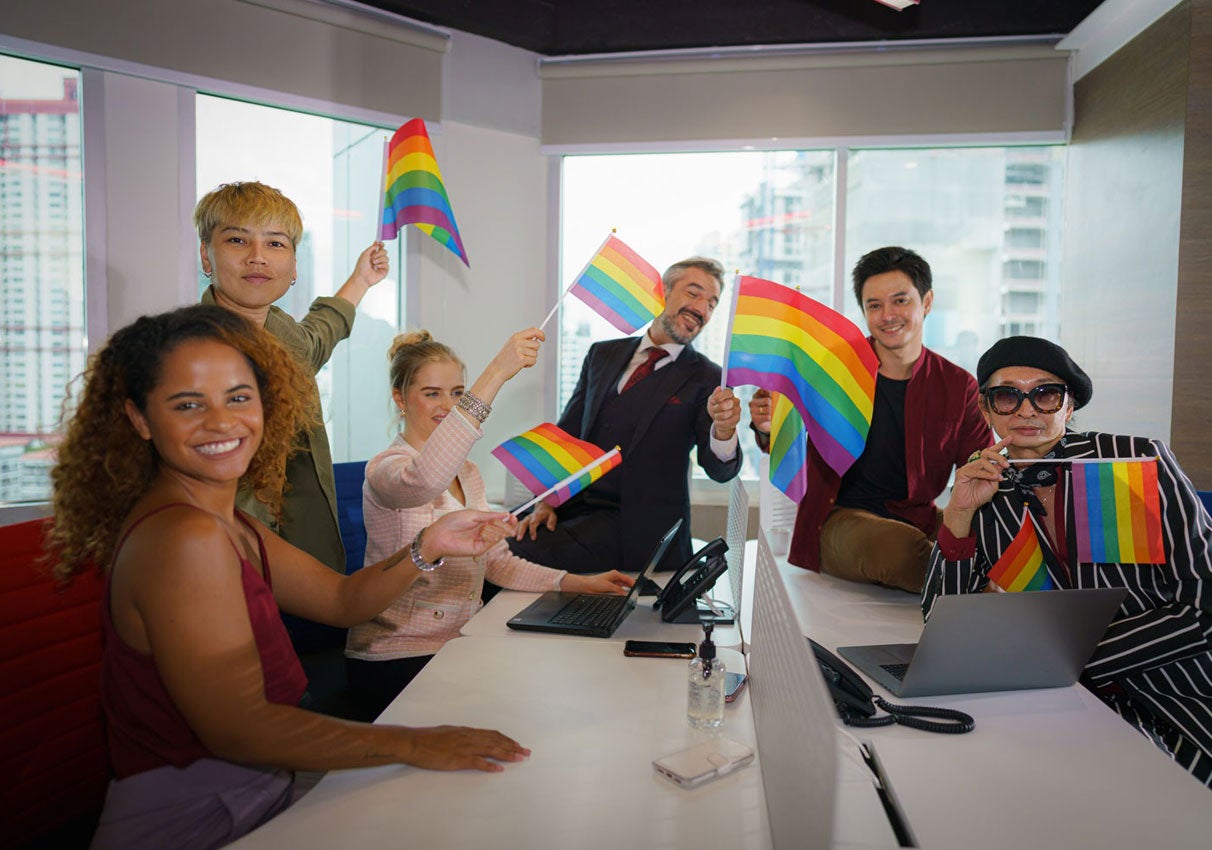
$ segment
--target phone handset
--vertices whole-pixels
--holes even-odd
[[[690,556],[686,562],[672,574],[661,591],[657,595],[653,605],[654,610],[661,609],[665,602],[675,596],[675,592],[681,588],[686,574],[698,564],[705,563],[715,556],[724,554],[728,548],[723,538],[717,537]]]
[[[843,720],[848,720],[848,715],[855,713],[863,717],[873,717],[876,713],[873,691],[850,666],[821,645],[809,638],[809,642],[820,666],[824,678],[839,713]]]
[[[893,704],[876,695],[863,679],[847,664],[823,646],[808,638],[840,717],[846,725],[865,727],[883,726],[895,723],[925,731],[955,734],[970,732],[974,727],[974,720],[970,715],[956,710],[923,706],[906,706]],[[877,708],[888,713],[877,717]]]

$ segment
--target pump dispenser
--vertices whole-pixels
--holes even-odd
[[[725,705],[725,668],[723,663],[716,655],[716,648],[711,639],[713,623],[704,623],[704,638],[699,647],[698,656],[689,664],[687,721],[694,728],[714,728],[722,725]]]

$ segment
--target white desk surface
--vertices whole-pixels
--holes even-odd
[[[530,759],[496,774],[430,772],[402,766],[330,773],[297,805],[235,845],[242,848],[418,847],[593,848],[768,848],[771,840],[758,764],[689,792],[655,775],[650,760],[688,746],[701,735],[685,726],[685,661],[623,657],[620,642],[628,638],[694,640],[695,626],[664,625],[643,600],[611,640],[583,639],[508,631],[504,621],[535,595],[503,592],[466,626],[468,636],[450,642],[385,712],[382,721],[415,725],[464,724],[500,729],[534,750]],[[897,726],[849,731],[874,744],[920,847],[946,850],[1048,848],[1204,848],[1212,844],[1212,796],[1081,686],[1062,689],[925,698],[911,701],[957,708],[975,716],[976,731],[960,736],[931,734]],[[845,582],[784,565],[780,568],[804,632],[827,645],[915,641],[922,627],[917,600],[910,594]],[[873,818],[861,772],[849,770],[843,757],[834,836],[836,846],[888,846]],[[752,746],[755,739],[746,690],[729,708],[723,733]],[[726,662],[735,670],[738,656],[725,650]]]
[[[974,716],[976,727],[972,733],[956,736],[925,733],[899,726],[849,730],[874,744],[919,844],[926,848],[1145,848],[1195,848],[1212,846],[1212,794],[1079,684],[1069,688],[910,699],[904,702],[957,708]],[[900,591],[855,584],[783,564],[780,570],[804,632],[831,649],[848,644],[915,642],[923,626],[917,597]],[[875,692],[891,696],[872,682]]]
[[[438,773],[402,766],[330,773],[296,805],[235,845],[241,848],[449,848],[453,847],[546,848],[768,848],[771,841],[757,762],[700,788],[685,791],[655,774],[651,760],[682,749],[710,735],[688,728],[685,717],[687,662],[679,659],[626,658],[617,641],[516,640],[512,636],[459,638],[450,642],[382,715],[381,721],[425,726],[446,723],[497,728],[533,749],[530,758],[493,775],[469,771]],[[746,691],[727,710],[723,734],[756,748]]]

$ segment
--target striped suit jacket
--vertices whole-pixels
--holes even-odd
[[[1101,563],[1070,563],[1064,569],[1046,534],[1038,535],[1050,577],[1057,588],[1124,587],[1129,592],[1086,669],[1085,678],[1105,696],[1107,692],[1125,695],[1107,702],[1206,783],[1212,780],[1212,521],[1166,444],[1146,438],[1069,431],[1060,455],[1067,458],[1157,457],[1165,564]],[[948,560],[937,543],[932,555],[921,600],[927,619],[938,595],[984,591],[989,584],[988,572],[1012,542],[1023,523],[1024,501],[1004,479],[996,495],[974,517],[975,556],[959,560]],[[1074,509],[1070,483],[1071,465],[1061,465],[1069,558],[1076,561]]]

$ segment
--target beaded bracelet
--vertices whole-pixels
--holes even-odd
[[[491,412],[491,406],[487,404],[479,398],[471,393],[465,391],[458,401],[456,406],[464,411],[481,424],[485,422]]]

